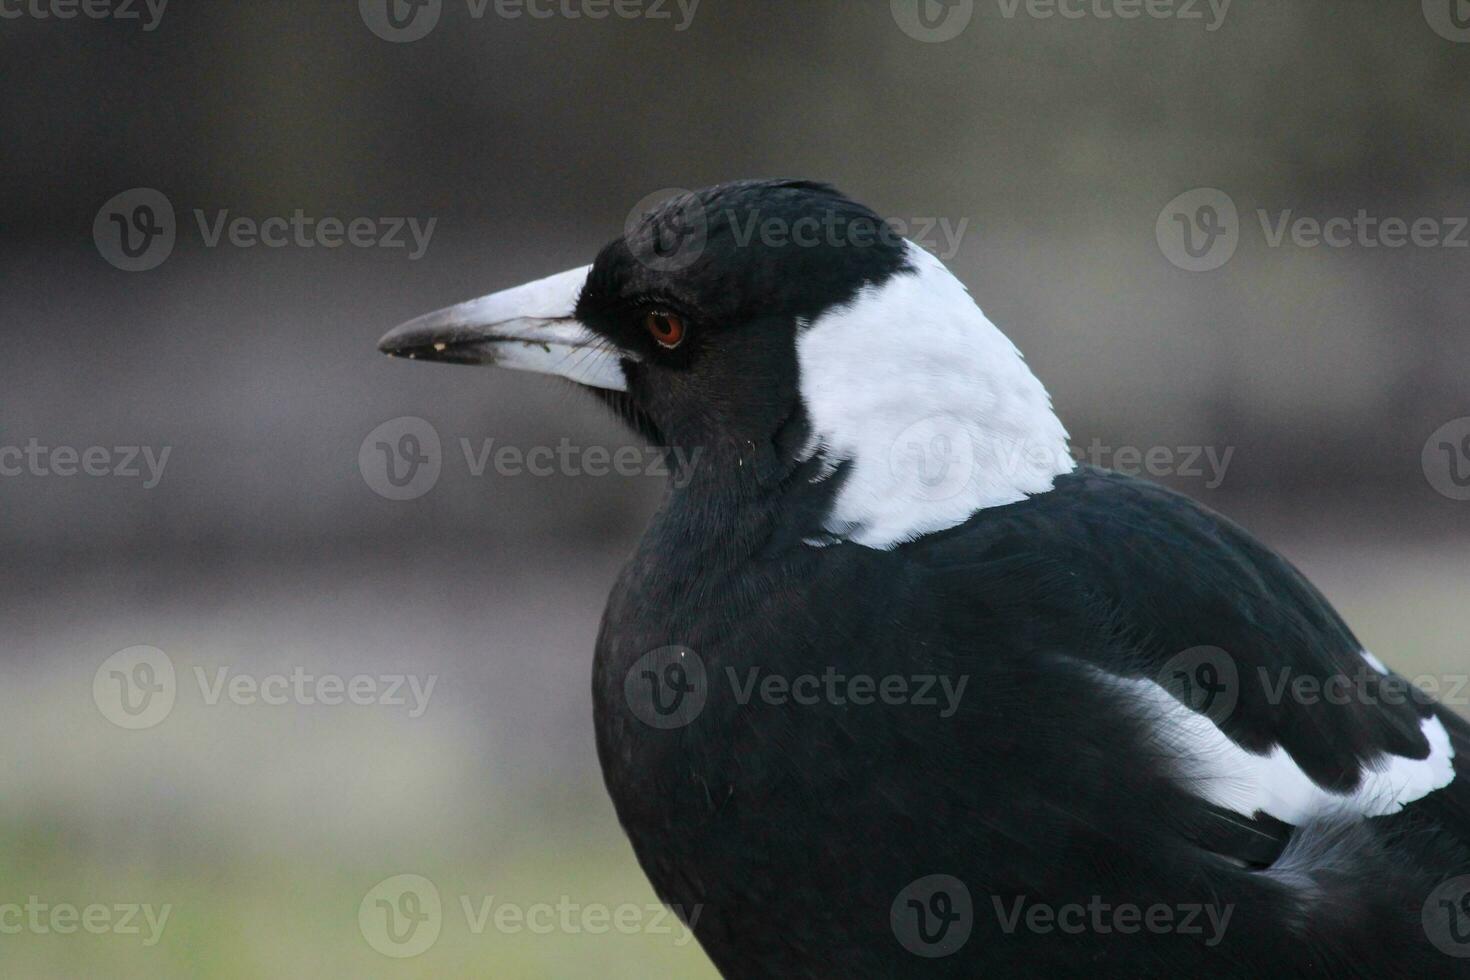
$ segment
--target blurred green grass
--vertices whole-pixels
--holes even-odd
[[[147,903],[172,906],[157,945],[144,944],[150,928],[140,916],[141,935],[22,933],[0,936],[0,975],[21,978],[109,977],[124,980],[167,977],[234,978],[338,976],[424,978],[477,977],[717,977],[692,935],[670,917],[658,924],[645,912],[640,932],[585,933],[576,927],[537,935],[524,926],[498,932],[493,912],[477,934],[460,901],[463,896],[477,914],[486,900],[523,907],[563,900],[578,908],[658,905],[617,826],[578,820],[575,846],[516,851],[495,861],[493,873],[444,854],[426,854],[396,870],[425,875],[437,886],[443,903],[441,935],[428,950],[412,958],[395,960],[374,950],[358,927],[358,908],[365,894],[387,875],[379,862],[345,863],[335,856],[276,858],[222,854],[215,860],[192,858],[166,868],[71,846],[55,825],[9,823],[0,827],[0,881],[4,881],[4,901],[23,903],[32,895],[49,904]]]

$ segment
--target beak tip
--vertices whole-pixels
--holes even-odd
[[[396,327],[387,333],[377,342],[377,350],[385,356],[411,358],[418,354],[418,349],[426,345],[421,337],[410,336],[403,326]],[[433,347],[437,350],[442,349],[441,345],[436,343]]]
[[[438,327],[434,322],[424,323],[429,318],[420,318],[393,328],[378,341],[377,348],[380,353],[393,358],[462,364],[480,364],[493,363],[491,357],[485,352]]]
[[[401,346],[398,337],[398,330],[395,328],[382,336],[377,343],[377,350],[381,353],[389,356],[393,356],[397,354]]]

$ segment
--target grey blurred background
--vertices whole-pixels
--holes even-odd
[[[605,591],[663,489],[657,477],[472,473],[463,445],[620,447],[634,440],[569,385],[510,373],[390,362],[373,349],[383,331],[414,314],[588,261],[650,192],[757,175],[823,178],[928,238],[1045,380],[1079,450],[1101,464],[1145,471],[1240,520],[1305,568],[1379,656],[1408,674],[1465,671],[1470,438],[1470,25],[1463,1],[1174,4],[1125,20],[1128,0],[953,2],[898,3],[546,2],[537,8],[441,0],[396,32],[381,3],[103,5],[115,16],[62,18],[67,0],[3,0],[0,46],[8,86],[0,105],[0,447],[46,446],[46,471],[0,454],[0,622],[6,738],[0,741],[0,903],[170,905],[160,936],[31,928],[0,937],[0,971],[9,976],[697,976],[711,973],[696,946],[666,924],[618,932],[476,928],[460,902],[589,907],[653,902],[602,792],[590,733],[590,654]],[[436,678],[422,713],[390,704],[210,703],[195,677],[234,674]],[[426,247],[276,247],[209,241],[218,219],[289,217],[433,221]],[[443,902],[438,941],[411,959],[382,955],[358,914],[379,881],[406,872],[432,880]],[[388,500],[358,455],[371,431],[421,417],[441,440],[438,482],[412,500]],[[144,729],[110,721],[104,660],[139,645],[163,650],[178,681],[173,709]],[[108,261],[108,202],[139,187],[157,190],[174,210],[175,244],[159,265],[131,273]],[[137,476],[57,475],[53,450],[140,447]],[[1237,210],[1198,272],[1170,235],[1224,199]],[[1310,225],[1363,212],[1377,229],[1313,246]],[[1420,228],[1420,240],[1386,244],[1385,218]],[[167,462],[152,486],[143,448]]]

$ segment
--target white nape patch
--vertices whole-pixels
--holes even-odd
[[[1386,676],[1390,674],[1389,668],[1373,654],[1365,649],[1361,651],[1361,655],[1366,662],[1376,671],[1382,675]]]
[[[963,286],[936,257],[908,242],[908,259],[914,270],[863,290],[849,303],[799,327],[797,346],[801,395],[814,435],[805,455],[822,454],[830,469],[845,460],[849,468],[825,527],[832,534],[871,548],[884,549],[964,522],[978,510],[1012,503],[1052,489],[1056,477],[1075,469],[1064,428],[1053,411],[1049,396],[1013,344],[982,313]]]
[[[1096,670],[1096,675],[1135,699],[1152,717],[1160,749],[1177,760],[1177,774],[1193,792],[1211,802],[1248,817],[1259,811],[1296,826],[1314,817],[1341,813],[1375,816],[1397,813],[1403,806],[1449,784],[1454,778],[1454,751],[1443,723],[1433,715],[1420,726],[1430,746],[1430,755],[1420,761],[1386,753],[1366,766],[1357,789],[1346,794],[1326,790],[1311,779],[1280,744],[1267,755],[1255,755],[1236,744],[1207,716],[1192,710],[1151,679],[1120,677]]]

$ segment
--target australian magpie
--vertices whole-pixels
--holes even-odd
[[[1231,522],[1178,493],[1076,461],[1043,384],[944,266],[869,210],[820,182],[772,180],[734,182],[675,197],[639,219],[586,266],[426,315],[388,333],[382,351],[427,360],[496,365],[563,376],[596,393],[653,445],[699,452],[697,467],[666,496],[611,592],[594,655],[596,743],[608,790],[639,861],[661,898],[685,913],[713,962],[728,977],[1066,976],[1409,976],[1470,974],[1470,754],[1470,726],[1402,681],[1363,647],[1328,602],[1292,565]]]

